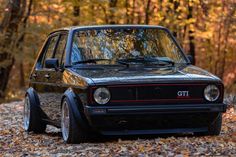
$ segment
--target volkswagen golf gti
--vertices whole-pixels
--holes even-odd
[[[220,134],[222,122],[222,113],[226,111],[226,106],[223,102],[224,87],[221,80],[217,77],[206,71],[191,64],[191,56],[185,55],[182,49],[168,29],[160,26],[140,25],[105,25],[101,26],[85,26],[64,28],[56,30],[50,33],[42,47],[32,69],[30,76],[29,87],[25,95],[24,114],[24,128],[27,132],[32,131],[36,133],[41,133],[45,131],[47,125],[52,125],[61,128],[63,140],[67,143],[78,143],[83,142],[97,135],[104,135],[108,136],[117,135],[138,135],[176,133],[183,133],[190,132],[195,134],[210,135],[216,135]]]

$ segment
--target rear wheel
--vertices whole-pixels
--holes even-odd
[[[32,131],[36,133],[41,133],[45,132],[46,126],[46,125],[41,119],[39,107],[36,103],[36,101],[27,94],[25,98],[24,109],[23,120],[24,126],[24,130],[28,132]]]
[[[65,98],[62,104],[61,114],[61,128],[63,140],[67,143],[79,143],[87,141],[88,137],[88,136],[85,130],[81,128],[81,127],[73,114],[70,102],[69,103],[68,98]]]

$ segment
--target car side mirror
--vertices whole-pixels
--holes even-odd
[[[192,55],[187,55],[188,61],[189,59],[190,64],[195,64],[193,63],[193,59]]]
[[[50,69],[55,68],[53,69],[58,69],[59,65],[59,62],[57,58],[49,58],[45,60],[45,68],[49,68]]]

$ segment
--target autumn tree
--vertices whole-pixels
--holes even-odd
[[[14,50],[10,48],[14,47],[17,37],[17,33],[18,27],[22,18],[23,17],[26,5],[26,0],[13,0],[8,2],[5,8],[5,11],[3,19],[1,23],[0,30],[1,34],[0,39],[0,86],[0,97],[3,97],[9,79],[9,75],[12,67],[14,63],[14,53],[13,55]]]
[[[235,11],[236,5],[235,0],[222,0],[216,1],[194,0],[183,1],[181,0],[148,0],[144,1],[138,0],[49,0],[51,1],[39,0],[35,1],[31,0],[10,1],[0,0],[7,5],[1,5],[0,9],[4,10],[0,16],[0,29],[1,33],[0,38],[0,73],[1,76],[0,85],[1,96],[5,89],[14,58],[15,58],[15,66],[11,79],[18,77],[21,78],[19,82],[21,87],[27,79],[40,47],[44,41],[48,33],[54,29],[67,26],[78,25],[115,24],[141,24],[160,25],[168,28],[173,33],[184,50],[187,54],[191,54],[194,58],[196,65],[208,70],[223,79],[226,84],[227,88],[233,86],[236,79],[236,55],[235,51],[236,39],[236,15]],[[12,81],[10,81],[9,87],[13,86]],[[30,1],[32,1],[31,7],[29,7]]]

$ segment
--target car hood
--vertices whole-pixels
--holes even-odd
[[[97,85],[118,84],[125,84],[148,83],[162,83],[166,82],[170,83],[170,81],[174,83],[179,82],[213,82],[220,82],[221,80],[217,77],[210,73],[195,66],[189,65],[181,65],[183,66],[167,67],[147,67],[143,66],[126,67],[100,66],[75,67],[71,69],[75,74],[81,76],[87,80],[89,79],[91,80],[89,84],[93,83],[93,84]]]

